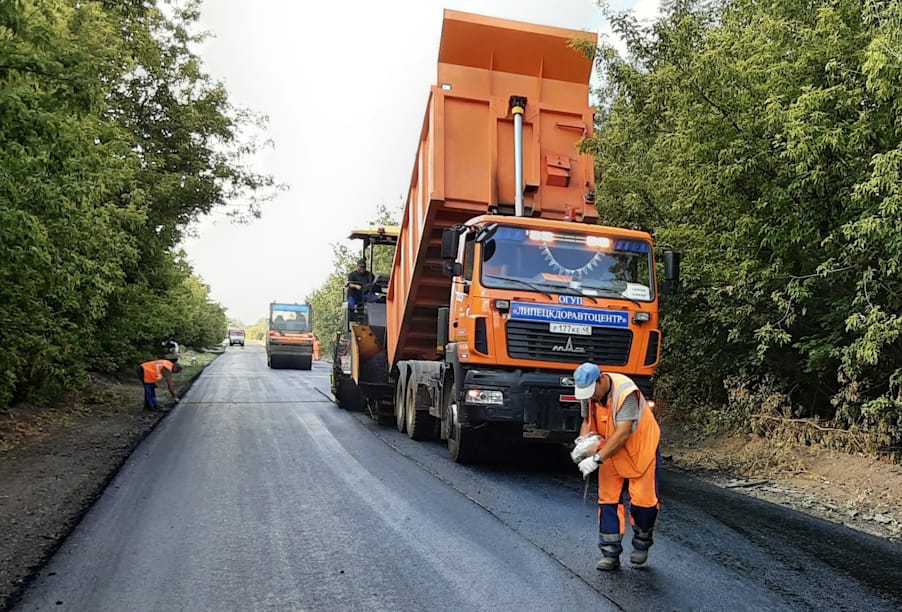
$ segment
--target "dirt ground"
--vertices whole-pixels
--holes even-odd
[[[162,410],[158,412],[143,411],[143,387],[137,382],[94,376],[91,381],[92,391],[85,397],[72,397],[67,404],[43,409],[22,405],[0,412],[0,611],[10,610],[26,584],[62,543],[102,492],[128,457],[172,406],[164,384],[158,385],[157,394]],[[175,378],[177,393],[183,394],[196,376],[186,369],[187,376],[180,375]]]
[[[902,541],[902,466],[875,457],[862,454],[848,454],[819,447],[749,435],[728,437],[700,435],[682,426],[665,424],[662,428],[662,454],[670,459],[668,466],[688,472],[717,485],[791,508],[874,535],[896,541]]]
[[[95,378],[93,393],[66,406],[41,410],[23,405],[0,413],[0,611],[10,609],[26,584],[65,539],[139,443],[166,414],[142,411],[142,387],[135,382]],[[792,443],[778,443],[758,437],[704,437],[680,425],[663,424],[662,452],[668,467],[689,472],[720,486],[789,507],[881,537],[902,540],[902,467],[862,455],[849,455]],[[190,384],[190,378],[177,382],[181,394]],[[168,398],[162,387],[157,396]]]

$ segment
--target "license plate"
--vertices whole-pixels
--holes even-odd
[[[592,336],[592,330],[590,325],[584,325],[564,323],[549,323],[550,327],[550,332],[554,333],[572,335],[577,335]]]

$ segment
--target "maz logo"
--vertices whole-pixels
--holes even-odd
[[[568,339],[565,345],[555,345],[552,347],[552,351],[558,352],[581,353],[585,353],[586,351],[585,347],[574,346],[572,341],[572,337],[568,337]]]

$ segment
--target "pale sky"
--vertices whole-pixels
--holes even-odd
[[[300,302],[320,286],[332,270],[331,243],[359,246],[345,240],[351,228],[367,227],[381,203],[397,211],[407,191],[430,86],[434,84],[443,8],[602,34],[610,32],[594,0],[335,0],[324,2],[305,0],[203,0],[201,26],[213,35],[199,50],[206,72],[226,85],[232,104],[266,115],[270,120],[263,136],[275,142],[254,161],[254,170],[271,174],[289,188],[263,207],[262,218],[247,224],[233,224],[221,212],[203,219],[194,228],[197,235],[182,244],[197,274],[210,286],[212,299],[224,306],[229,316],[250,324],[267,315],[269,301]],[[655,16],[659,0],[613,0],[616,8],[633,8],[641,19]]]

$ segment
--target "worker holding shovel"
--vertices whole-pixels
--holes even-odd
[[[626,375],[603,372],[593,363],[582,363],[574,372],[576,398],[588,401],[588,413],[583,422],[572,456],[584,478],[588,479],[591,473],[598,469],[599,536],[598,545],[603,554],[595,569],[605,571],[619,568],[623,534],[625,530],[625,515],[622,497],[624,483],[628,482],[630,505],[630,519],[633,529],[631,564],[640,565],[646,562],[649,548],[653,545],[653,531],[659,508],[658,489],[658,475],[661,461],[659,448],[660,430],[652,411],[636,384]]]

